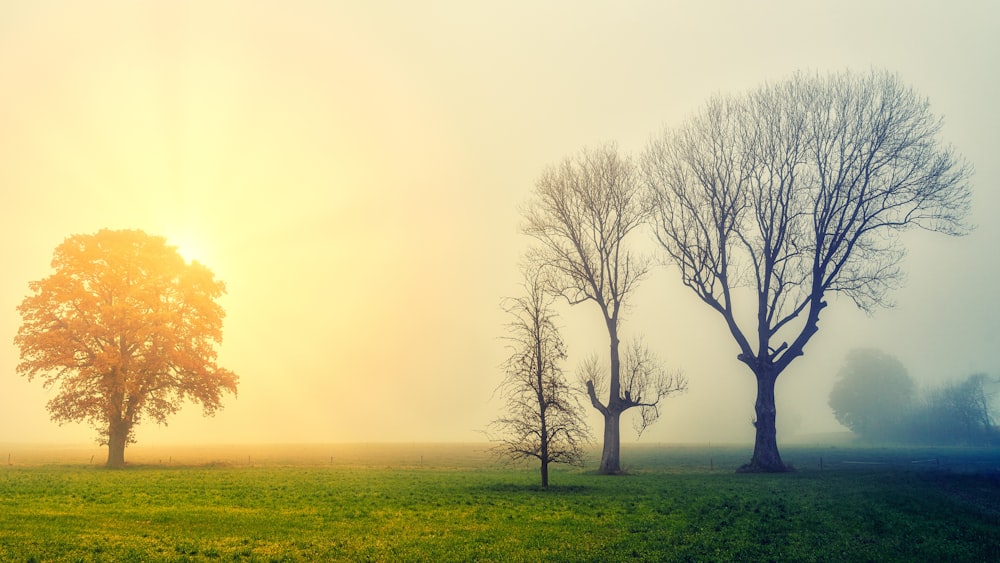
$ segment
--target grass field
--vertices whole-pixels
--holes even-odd
[[[1000,452],[993,450],[930,450],[785,447],[783,453],[799,470],[785,475],[746,475],[733,472],[750,455],[747,447],[642,446],[624,449],[623,463],[631,468],[629,475],[608,477],[573,468],[554,471],[550,490],[539,490],[535,467],[495,465],[484,451],[485,445],[386,445],[132,449],[129,469],[110,471],[99,467],[104,458],[84,450],[37,449],[14,452],[0,476],[0,561],[536,561],[674,561],[1000,561]]]

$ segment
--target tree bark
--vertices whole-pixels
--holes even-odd
[[[599,472],[603,474],[616,474],[621,473],[620,460],[620,413],[615,410],[609,409],[604,415],[604,422],[605,422],[602,454]]]
[[[548,459],[542,459],[540,463],[541,467],[540,469],[541,477],[541,485],[544,489],[548,487]]]
[[[619,343],[617,321],[617,313],[609,316],[605,310],[605,318],[610,340],[610,371],[608,404],[603,414],[605,423],[601,463],[598,471],[603,474],[617,474],[621,472],[620,459],[620,415],[622,411],[621,404],[620,359]]]
[[[741,471],[752,472],[784,472],[788,470],[781,459],[776,440],[776,407],[774,391],[777,375],[771,368],[755,373],[757,381],[757,397],[755,405],[756,419],[754,423],[756,431],[754,452],[749,464],[741,467]]]
[[[112,424],[109,429],[108,438],[108,457],[106,463],[106,467],[111,468],[121,468],[125,466],[124,453],[128,436],[128,428],[123,424]]]

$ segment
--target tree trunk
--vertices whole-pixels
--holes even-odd
[[[544,401],[540,400],[541,422],[541,439],[539,460],[540,460],[541,485],[545,489],[548,485],[548,465],[550,460],[549,453],[549,441],[550,437],[548,432],[545,413],[547,408]],[[538,397],[542,399],[540,392]]]
[[[603,413],[605,422],[601,463],[599,469],[600,474],[616,474],[621,473],[620,458],[620,425],[621,403],[620,363],[619,342],[616,317],[608,317],[605,312],[606,325],[608,330],[610,343],[610,363],[609,396],[607,406]]]
[[[112,424],[109,430],[108,437],[108,455],[106,467],[111,468],[121,468],[125,466],[124,455],[125,448],[128,436],[128,430],[124,424],[116,425]]]
[[[605,425],[604,429],[603,448],[599,472],[603,474],[616,474],[621,473],[620,460],[620,412],[608,408],[608,412],[604,416]]]
[[[756,419],[754,423],[756,430],[754,451],[753,456],[749,464],[741,467],[741,471],[752,472],[783,472],[788,470],[781,459],[776,440],[776,409],[774,389],[777,376],[771,369],[759,373],[755,373],[758,385],[757,396],[755,407]]]

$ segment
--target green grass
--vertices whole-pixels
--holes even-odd
[[[972,561],[1000,559],[1000,486],[995,474],[982,469],[996,462],[996,452],[785,448],[785,456],[800,468],[795,474],[747,475],[732,472],[748,453],[745,448],[642,447],[624,451],[623,460],[632,467],[631,475],[606,477],[575,469],[556,469],[550,490],[539,490],[535,468],[498,466],[468,449],[429,449],[426,459],[417,455],[417,446],[396,455],[380,452],[340,461],[343,457],[286,464],[274,456],[259,464],[216,461],[207,465],[139,465],[113,472],[91,465],[15,465],[0,469],[0,561],[466,561],[605,560],[750,561]],[[939,460],[927,467],[928,454]]]

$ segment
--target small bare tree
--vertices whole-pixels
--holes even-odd
[[[604,417],[603,448],[599,471],[608,474],[620,472],[620,416],[623,411],[638,405],[623,394],[619,350],[619,332],[624,302],[648,271],[649,260],[629,249],[627,240],[650,216],[649,202],[643,195],[637,171],[631,160],[620,155],[614,143],[586,150],[545,171],[537,182],[535,196],[523,211],[525,219],[523,231],[539,243],[528,257],[549,273],[550,290],[563,296],[572,305],[592,301],[599,307],[610,341],[610,361],[606,403],[596,395],[596,386],[589,386],[590,400]]]
[[[655,204],[656,235],[670,260],[679,267],[683,283],[723,318],[739,349],[738,359],[749,367],[757,381],[755,450],[746,471],[784,471],[776,443],[774,386],[777,379],[816,333],[828,291],[845,295],[866,312],[891,304],[887,294],[901,282],[899,232],[912,227],[958,235],[968,231],[964,221],[969,209],[969,166],[935,139],[942,125],[928,110],[928,103],[886,71],[860,75],[847,72],[826,77],[799,74],[782,83],[765,86],[741,97],[716,97],[684,125],[653,140],[643,160],[644,176]]]
[[[504,364],[505,377],[499,389],[506,403],[506,415],[493,422],[492,426],[497,432],[495,452],[512,459],[537,458],[540,462],[541,486],[547,488],[549,481],[548,465],[552,463],[582,464],[589,435],[580,404],[572,387],[566,380],[561,365],[566,356],[564,343],[554,322],[556,316],[551,307],[556,296],[546,293],[539,270],[525,269],[524,296],[505,299],[504,308],[514,319],[508,324],[508,341],[511,354]]]

